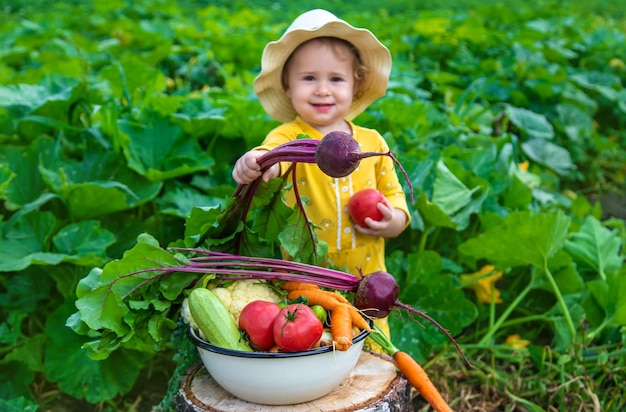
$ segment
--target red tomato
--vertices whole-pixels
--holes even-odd
[[[243,309],[239,317],[239,329],[245,332],[248,336],[250,342],[253,347],[259,350],[268,350],[275,345],[273,330],[273,323],[281,309],[278,304],[272,302],[260,300],[256,300],[248,303]]]
[[[321,338],[323,331],[323,326],[313,310],[308,306],[304,304],[290,304],[282,309],[274,321],[273,327],[274,339],[281,351],[286,352],[293,352],[306,350],[311,348]]]
[[[379,221],[384,217],[377,207],[378,203],[388,204],[384,196],[379,190],[369,188],[371,189],[364,189],[354,194],[349,200],[347,205],[348,211],[353,221],[358,225],[366,227],[365,220],[366,217],[370,217],[374,220]]]

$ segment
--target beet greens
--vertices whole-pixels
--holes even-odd
[[[193,288],[200,279],[205,275],[224,281],[253,280],[273,280],[294,281],[314,284],[329,289],[355,293],[356,305],[366,317],[374,318],[387,316],[392,310],[403,310],[412,315],[416,315],[430,321],[447,336],[470,367],[472,366],[450,333],[434,319],[428,315],[397,299],[398,286],[394,277],[386,272],[378,272],[359,277],[335,269],[281,259],[236,255],[196,248],[171,247],[172,251],[190,255],[186,258],[178,257],[178,264],[160,267],[155,267],[134,271],[118,277],[107,286],[111,293],[117,282],[123,282],[132,277],[140,277],[139,281],[134,283],[134,287],[127,289],[121,299],[127,299],[156,280],[173,274],[196,275],[197,279],[189,284],[188,288]],[[381,311],[369,311],[368,307],[381,309]],[[359,307],[359,298],[367,307]],[[362,295],[368,295],[365,301]]]

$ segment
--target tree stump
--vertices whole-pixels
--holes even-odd
[[[364,351],[354,369],[340,386],[324,397],[304,403],[277,406],[255,404],[240,399],[227,392],[209,376],[202,364],[192,367],[181,380],[181,387],[174,400],[176,412],[227,412],[238,411],[253,412],[257,411],[278,412],[308,412],[312,411],[355,412],[407,412],[411,410],[411,387],[406,379],[398,372],[392,359],[388,356],[368,351]]]

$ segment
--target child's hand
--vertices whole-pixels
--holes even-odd
[[[378,221],[368,217],[364,219],[366,226],[354,225],[357,231],[363,234],[388,238],[393,238],[399,236],[403,231],[406,221],[406,215],[402,210],[393,208],[386,200],[383,202],[379,202],[377,205],[378,210],[382,213],[383,217],[380,221]]]
[[[257,160],[267,151],[261,150],[251,150],[240,157],[237,161],[233,169],[232,174],[233,179],[239,184],[248,184],[255,180],[261,176],[261,170]],[[262,179],[267,182],[269,180],[278,176],[280,171],[279,164],[275,164],[263,174]]]

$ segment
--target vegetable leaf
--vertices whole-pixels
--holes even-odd
[[[414,253],[407,256],[408,271],[406,285],[402,288],[399,299],[433,318],[454,336],[460,333],[464,327],[470,324],[476,319],[478,312],[474,304],[466,298],[456,277],[442,272],[442,263],[441,258],[435,251]],[[419,361],[423,361],[430,356],[434,348],[440,348],[448,341],[448,337],[434,325],[429,322],[414,315],[407,317],[405,313],[400,319],[393,314],[389,317],[392,330],[392,340],[400,347],[409,352]],[[414,327],[417,320],[424,327]],[[407,323],[412,323],[411,327],[407,327]]]
[[[70,300],[51,315],[46,321],[46,333],[48,340],[46,347],[45,374],[50,381],[57,382],[63,391],[77,398],[83,398],[90,402],[95,403],[112,398],[119,394],[127,393],[132,387],[141,369],[142,365],[152,355],[145,353],[127,350],[122,348],[112,353],[108,359],[94,360],[88,356],[89,351],[82,348],[87,338],[75,334],[70,328],[63,326],[72,309],[74,303]]]
[[[545,116],[531,111],[527,109],[510,106],[508,106],[506,110],[509,120],[525,134],[532,138],[536,138],[542,140],[554,139],[554,129]]]
[[[564,244],[570,222],[570,219],[560,211],[550,213],[536,214],[528,211],[514,212],[507,216],[501,224],[491,228],[474,238],[470,239],[459,246],[459,252],[477,259],[485,259],[500,267],[511,267],[531,264],[539,268],[543,268],[548,259],[556,253]]]
[[[522,149],[526,155],[534,161],[552,170],[560,175],[566,175],[571,171],[577,168],[572,161],[570,154],[566,149],[551,142],[539,139],[532,139],[523,143],[522,144]]]
[[[128,160],[128,166],[151,181],[156,182],[179,176],[187,175],[199,171],[209,170],[214,164],[215,160],[205,155],[198,155],[204,153],[196,140],[190,139],[179,125],[171,123],[165,118],[155,115],[140,123],[123,120],[119,121],[120,130],[128,136],[123,145],[124,152]]]
[[[607,228],[603,227],[600,221],[591,215],[586,217],[580,231],[572,234],[570,238],[565,243],[565,250],[569,253],[579,262],[597,271],[601,278],[605,279],[607,273],[614,273],[623,265],[623,259],[620,255],[621,239]]]

